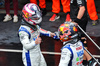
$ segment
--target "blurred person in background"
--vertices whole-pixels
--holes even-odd
[[[98,16],[96,10],[95,4],[94,0],[87,0],[87,9],[89,16],[92,21],[92,25],[97,25],[99,21],[98,20]]]
[[[4,18],[3,22],[8,22],[6,21],[12,20],[12,18],[10,14],[10,0],[5,0],[5,3],[6,15]],[[18,0],[12,0],[13,2],[13,7],[14,11],[13,22],[18,22],[18,15],[17,17],[18,11]]]
[[[73,21],[77,23],[84,31],[86,31],[86,27],[88,22],[87,14],[87,10],[86,1],[84,0],[71,0],[70,5],[70,13],[71,21]],[[84,66],[88,66],[86,65],[91,66],[95,66],[93,65],[97,62],[85,51],[84,50],[83,64]],[[81,37],[80,38],[85,48],[87,48],[87,44],[86,35],[80,30],[79,30],[81,33]]]
[[[66,18],[65,21],[69,21],[70,19],[70,0],[61,0],[61,2],[60,4],[60,0],[52,0],[53,4],[52,2],[52,12],[54,13],[50,19],[48,20],[52,22],[60,18],[60,15],[59,14],[61,9],[60,6],[62,3],[63,8],[63,12],[66,14]]]
[[[47,14],[46,5],[46,1],[44,0],[39,0],[39,3],[40,10],[42,11],[42,16],[45,16]],[[30,0],[30,3],[33,3],[38,4],[37,2],[38,2],[37,0]]]

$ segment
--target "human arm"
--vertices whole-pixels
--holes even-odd
[[[40,35],[42,36],[46,36],[51,37],[55,36],[55,34],[49,31],[45,30],[41,28],[40,29]]]
[[[57,31],[53,33],[55,33],[55,36],[52,37],[55,39],[61,39],[59,37],[59,33]]]
[[[77,0],[77,3],[78,11],[76,19],[74,21],[78,23],[80,23],[82,18],[85,13],[86,7],[85,9],[86,4],[85,6],[85,1],[83,0]]]
[[[21,42],[23,46],[26,50],[29,50],[35,47],[36,45],[41,43],[41,38],[37,37],[37,39],[35,40],[30,41],[29,36],[29,34],[23,31],[20,31],[19,33],[19,37]]]
[[[83,17],[85,10],[85,6],[80,6],[79,9],[78,13],[77,18],[80,19]]]
[[[59,66],[68,66],[69,63],[71,58],[71,52],[66,48],[62,50],[61,55]]]

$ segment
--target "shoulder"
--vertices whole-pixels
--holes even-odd
[[[70,55],[71,53],[71,51],[67,48],[63,48],[61,52],[61,54],[66,55]]]
[[[70,45],[66,45],[61,49],[64,51],[70,51],[71,50]]]
[[[23,25],[21,25],[19,29],[19,32],[22,31],[28,32],[32,29],[30,27]]]
[[[78,44],[84,45],[83,44],[79,39]]]
[[[28,29],[29,29],[31,28],[25,25],[21,25],[19,29],[23,30]]]
[[[22,34],[26,35],[29,34],[30,36],[30,30],[31,28],[27,26],[23,25],[21,25],[18,32],[20,33],[18,34],[24,35]]]
[[[70,48],[70,44],[68,44],[63,47],[64,48]]]

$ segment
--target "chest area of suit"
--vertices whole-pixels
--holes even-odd
[[[39,36],[40,34],[40,33],[39,29],[38,29],[34,31],[34,30],[30,28],[31,39],[32,38],[34,38]]]

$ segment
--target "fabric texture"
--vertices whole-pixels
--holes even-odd
[[[60,6],[62,4],[63,8],[63,12],[65,13],[70,12],[70,0],[61,0],[61,3],[60,5],[60,0],[52,0],[53,4],[52,5],[52,12],[57,13],[59,13],[61,9]]]
[[[44,0],[39,0],[39,4],[40,8],[46,8],[46,1]],[[30,3],[34,3],[37,4],[37,0],[30,0]]]
[[[98,16],[96,10],[95,4],[94,0],[87,0],[87,10],[91,20],[98,20]]]

